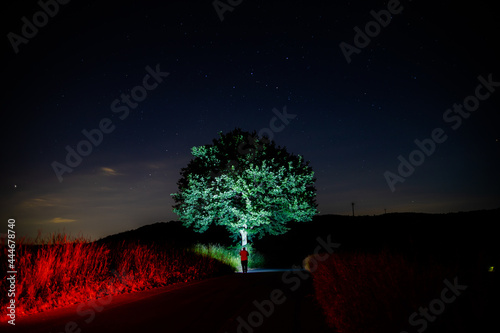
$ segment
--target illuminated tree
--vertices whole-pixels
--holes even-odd
[[[316,212],[314,173],[309,165],[300,155],[296,156],[287,152],[286,148],[277,147],[274,141],[258,137],[255,132],[251,133],[236,129],[226,134],[219,133],[220,137],[211,144],[191,148],[193,158],[186,167],[181,169],[181,177],[178,183],[178,192],[171,194],[175,200],[174,211],[186,227],[192,227],[199,232],[204,232],[213,224],[225,226],[235,240],[241,235],[242,245],[245,246],[247,236],[279,235],[288,231],[287,223],[291,221],[303,222],[310,221]]]

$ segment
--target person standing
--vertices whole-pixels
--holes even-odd
[[[247,273],[248,263],[248,256],[249,254],[245,247],[244,246],[240,252],[241,261],[242,271],[243,273]]]

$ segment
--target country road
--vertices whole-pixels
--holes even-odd
[[[296,332],[332,332],[326,327],[321,311],[313,297],[312,279],[305,270],[255,270],[245,274],[234,274],[191,283],[159,288],[152,290],[116,296],[106,299],[54,310],[17,319],[14,328],[11,324],[7,329],[3,323],[0,327],[1,331],[40,333],[62,333],[155,332],[222,332],[233,333]]]

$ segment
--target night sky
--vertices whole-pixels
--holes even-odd
[[[219,131],[227,132],[235,128],[272,134],[276,143],[309,160],[316,176],[317,200],[320,214],[351,214],[351,202],[355,202],[356,215],[408,212],[446,213],[500,207],[500,131],[499,127],[500,75],[498,38],[500,15],[489,2],[458,3],[454,1],[281,1],[219,0],[222,19],[210,1],[121,1],[108,4],[98,1],[71,1],[54,7],[54,0],[47,0],[46,15],[37,1],[25,0],[2,5],[2,152],[0,233],[6,233],[8,218],[15,218],[18,235],[32,236],[57,230],[94,239],[160,221],[176,220],[170,194],[176,192],[180,169],[190,161],[190,147],[211,143]],[[84,156],[67,159],[67,145]],[[58,178],[54,165],[65,171]]]

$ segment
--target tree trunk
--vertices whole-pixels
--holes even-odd
[[[242,239],[242,247],[245,247],[247,244],[247,234],[246,225],[243,226],[245,227],[241,229],[240,232]]]

